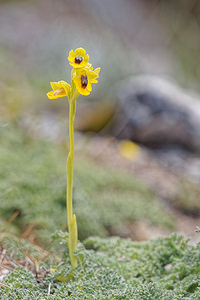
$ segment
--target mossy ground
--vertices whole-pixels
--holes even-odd
[[[26,236],[29,229],[32,235],[30,239],[46,243],[50,234],[56,230],[66,228],[66,202],[65,198],[66,182],[65,168],[66,156],[66,150],[61,147],[50,142],[39,139],[32,139],[27,135],[25,131],[10,125],[3,124],[0,128],[0,137],[1,141],[0,150],[0,189],[1,201],[0,208],[1,228],[3,228],[6,222],[18,211],[18,215],[7,230],[16,234]],[[123,173],[117,173],[117,170],[97,166],[88,159],[82,159],[77,155],[75,160],[74,185],[73,198],[75,212],[77,216],[79,227],[79,239],[82,240],[91,235],[97,235],[103,237],[108,236],[112,228],[116,233],[119,228],[123,228],[127,222],[137,222],[145,219],[150,224],[159,225],[165,227],[172,228],[174,224],[172,219],[169,213],[159,201],[151,190],[134,179]]]
[[[68,257],[66,235],[61,233],[53,235],[54,244],[49,244],[51,234],[59,229],[66,230],[66,220],[65,193],[66,185],[65,172],[66,150],[54,143],[31,137],[22,128],[3,122],[0,128],[1,143],[0,148],[0,185],[1,205],[0,214],[1,226],[0,245],[19,267],[15,268],[4,280],[5,286],[0,287],[0,299],[4,300],[27,299],[125,299],[147,300],[166,299],[170,300],[179,299],[200,299],[199,273],[200,269],[200,244],[190,247],[182,237],[172,236],[168,238],[161,238],[147,242],[139,243],[117,238],[102,239],[88,237],[94,235],[105,237],[110,234],[110,228],[122,228],[128,222],[135,222],[146,219],[151,224],[172,228],[174,223],[168,212],[150,189],[131,177],[113,170],[97,166],[88,159],[76,158],[74,182],[74,205],[78,220],[80,244],[78,254],[81,263],[75,271],[71,271]],[[27,257],[34,262],[34,272],[24,263]],[[17,216],[10,224],[6,222],[17,212]],[[36,269],[42,276],[36,280]],[[32,244],[25,240],[20,237],[26,237],[31,240]],[[55,269],[53,273],[48,272],[51,267]],[[44,247],[44,252],[37,245]]]
[[[170,300],[179,299],[200,299],[200,244],[193,246],[189,246],[183,238],[173,235],[171,237],[165,238],[160,238],[147,242],[134,242],[117,238],[109,238],[105,239],[97,238],[89,238],[84,243],[85,247],[79,244],[79,252],[83,257],[83,262],[75,271],[71,271],[67,255],[63,257],[61,262],[54,265],[54,273],[47,273],[43,279],[37,282],[32,273],[24,268],[17,268],[9,274],[4,282],[8,287],[2,286],[0,293],[2,300],[29,299],[124,299],[149,300],[166,299]],[[29,245],[29,250],[31,253],[31,246]]]

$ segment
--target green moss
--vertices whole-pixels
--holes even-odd
[[[32,225],[35,238],[45,241],[51,233],[58,229],[65,228],[66,224],[66,214],[65,191],[66,187],[65,170],[66,153],[62,149],[50,142],[39,140],[35,140],[28,137],[25,132],[5,124],[0,127],[0,137],[1,141],[0,150],[0,193],[1,197],[0,212],[1,219],[5,222],[18,210],[19,216],[13,221],[8,230],[13,233],[18,234],[25,231],[28,225]],[[173,221],[162,205],[156,198],[152,191],[147,188],[125,174],[118,174],[114,171],[101,167],[95,166],[94,163],[76,157],[75,163],[74,186],[74,205],[77,216],[79,227],[79,238],[82,240],[90,235],[107,236],[113,227],[116,231],[124,226],[126,222],[135,222],[145,219],[151,224],[167,226],[168,227],[173,226]]]
[[[182,299],[200,299],[200,243],[195,246],[190,246],[179,236],[174,235],[167,238],[161,238],[143,243],[138,243],[117,238],[102,239],[98,238],[90,238],[84,243],[88,250],[81,247],[80,251],[84,257],[83,265],[71,272],[69,261],[64,258],[60,264],[55,266],[56,271],[48,275],[38,284],[31,273],[25,269],[18,268],[8,275],[4,283],[11,288],[1,287],[1,299],[85,299],[121,299],[152,300],[163,299],[167,300]],[[51,282],[51,287],[49,296],[47,298],[48,288]]]
[[[113,228],[115,232],[127,222],[135,222],[145,220],[150,224],[157,225],[161,225],[165,227],[172,228],[174,223],[162,205],[156,198],[154,193],[144,185],[143,185],[136,180],[125,174],[116,172],[116,170],[109,170],[105,168],[104,169],[96,166],[88,162],[80,162],[82,163],[76,166],[75,181],[75,200],[77,213],[79,212],[79,208],[81,208],[80,213],[86,209],[93,212],[96,220],[100,222],[104,227],[111,231]],[[99,232],[95,233],[92,226],[89,232],[89,235],[99,235]],[[83,197],[85,197],[85,201],[81,202],[78,197],[81,191]],[[78,223],[85,222],[85,217],[82,221],[80,218],[81,214],[78,214]],[[85,209],[83,208],[87,202]],[[92,213],[90,218],[93,218]],[[84,234],[83,239],[86,237]]]

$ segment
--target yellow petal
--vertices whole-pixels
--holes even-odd
[[[74,56],[69,56],[68,58],[69,62],[74,62],[75,58]]]
[[[91,65],[89,62],[88,62],[85,68],[86,69],[89,71],[92,71],[93,69],[92,63]]]
[[[46,94],[49,99],[56,99],[59,97],[54,95],[54,93],[53,95],[54,91],[51,91]]]
[[[48,98],[51,99],[56,99],[61,97],[65,97],[66,95],[65,91],[63,90],[65,89],[59,89],[55,91],[49,91],[51,92],[47,93]]]
[[[87,90],[91,92],[92,90],[92,86],[89,82],[86,88]]]
[[[69,56],[75,56],[73,50],[71,49],[69,53]]]
[[[85,57],[85,62],[87,62],[87,64],[89,60],[89,56],[88,53]]]
[[[89,79],[92,80],[98,78],[98,75],[100,70],[95,69],[97,70],[93,71],[89,71],[88,74]]]
[[[75,56],[85,56],[85,52],[86,53],[85,49],[81,48],[77,48],[75,51]]]
[[[99,77],[99,73],[101,69],[100,66],[98,69],[97,67],[94,71]]]
[[[60,82],[52,82],[50,83],[52,88],[52,92],[51,90],[47,95],[49,99],[56,99],[62,97],[68,96],[71,87],[70,86],[67,82],[63,81],[58,81]]]
[[[83,90],[79,93],[85,96],[89,95],[91,91],[90,92],[87,88],[85,89],[81,89]]]
[[[62,86],[58,83],[60,82],[50,82],[50,84],[52,88],[52,90],[55,90],[60,88]]]
[[[80,78],[76,77],[74,80],[74,82],[76,86],[76,87],[79,92],[79,93],[83,94],[81,93],[82,91],[82,87]]]
[[[60,83],[62,87],[65,91],[66,96],[68,96],[69,92],[70,92],[70,88],[71,88],[69,84],[67,82],[63,81],[59,81],[59,83]]]
[[[99,82],[95,79],[90,80],[91,83],[97,83]]]

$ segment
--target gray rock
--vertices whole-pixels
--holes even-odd
[[[118,98],[118,107],[114,116],[111,128],[112,134],[121,139],[129,139],[150,147],[157,148],[176,146],[195,152],[200,152],[200,98],[193,96],[178,88],[173,84],[166,80],[150,76],[142,76],[123,81],[119,89]]]

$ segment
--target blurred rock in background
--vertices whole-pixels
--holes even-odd
[[[196,99],[188,95],[187,92],[181,90],[177,87],[166,80],[163,80],[158,77],[146,76],[142,76],[125,80],[121,87],[118,95],[119,103],[116,113],[113,119],[113,129],[114,135],[122,139],[129,139],[152,148],[178,147],[198,153],[200,152],[200,99]]]

